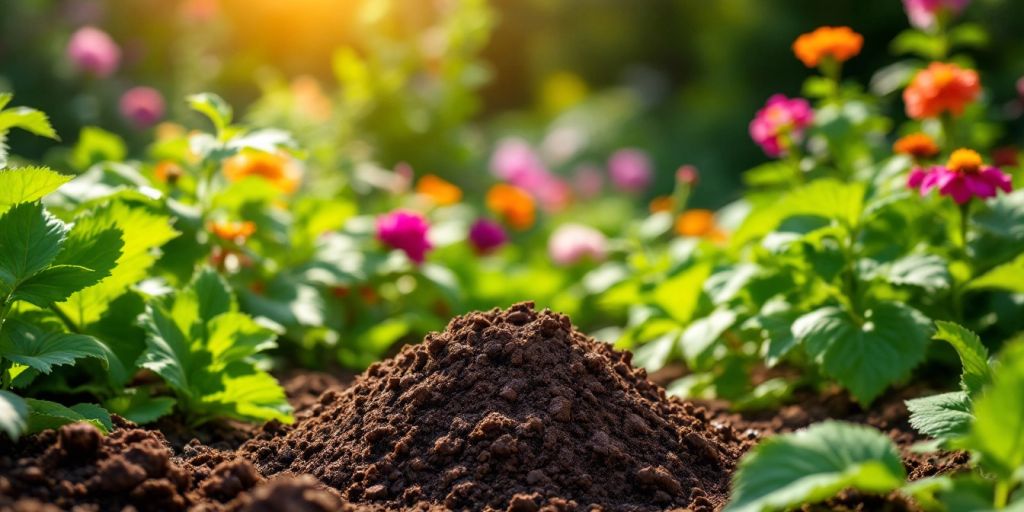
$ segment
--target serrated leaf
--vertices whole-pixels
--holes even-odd
[[[697,264],[659,283],[651,295],[651,302],[660,307],[675,320],[682,324],[689,323],[698,305],[702,290],[702,284],[709,277],[711,270],[710,264]]]
[[[73,293],[99,281],[103,276],[92,270],[84,267],[73,265],[53,265],[44,270],[21,282],[11,296],[12,300],[22,300],[33,304],[41,308],[45,308],[56,302],[64,301]]]
[[[11,361],[31,367],[45,374],[50,372],[54,366],[73,364],[76,359],[88,357],[99,359],[106,365],[107,357],[101,342],[91,336],[58,332],[45,332],[36,326],[16,319],[8,319],[0,336],[0,356]]]
[[[735,312],[725,309],[721,309],[713,312],[708,316],[692,322],[683,333],[680,339],[681,350],[690,368],[697,370],[706,368],[707,362],[716,343],[725,331],[732,327],[738,318]]]
[[[176,401],[173,397],[161,396],[152,396],[147,388],[133,388],[127,390],[122,394],[104,402],[104,406],[112,412],[140,425],[150,423],[172,412]]]
[[[191,395],[189,376],[191,369],[191,344],[164,306],[157,304],[147,304],[145,313],[139,320],[146,333],[146,348],[138,362],[139,366],[150,370],[159,375],[178,393],[187,397]]]
[[[245,373],[238,375],[225,375],[222,380],[223,390],[202,397],[202,407],[207,414],[218,417],[226,417],[246,421],[267,421],[275,419],[284,423],[290,423],[294,420],[291,415],[292,408],[288,403],[283,388],[271,375],[261,371],[245,370]]]
[[[779,435],[763,441],[742,459],[733,480],[732,500],[725,508],[725,512],[753,512],[783,510],[806,504],[816,503],[834,496],[844,489],[854,489],[871,494],[883,494],[902,486],[906,476],[898,450],[889,438],[870,427],[834,421],[826,421],[792,434]]]
[[[44,167],[21,168],[0,170],[0,213],[5,212],[15,204],[35,201],[58,189],[62,185],[73,178]]]
[[[17,204],[0,217],[0,283],[9,291],[14,289],[20,282],[47,267],[56,257],[67,234],[67,228],[65,224],[45,211],[39,202]]]
[[[973,417],[971,413],[971,401],[966,392],[952,392],[942,394],[907,400],[906,405],[910,413],[910,425],[919,432],[937,439],[943,440],[956,439],[968,433]]]
[[[211,93],[199,93],[187,97],[187,101],[190,107],[206,116],[214,125],[219,133],[223,132],[231,123],[233,114],[231,106],[218,95]]]
[[[968,282],[965,289],[970,290],[998,290],[1007,291],[1015,293],[1024,293],[1024,255],[1021,255],[1012,261],[996,267],[982,275]]]
[[[53,402],[43,400],[25,399],[29,409],[27,433],[35,433],[48,429],[54,429],[67,424],[81,422],[88,422],[104,433],[108,433],[113,428],[109,413],[97,405],[84,403],[69,407]]]
[[[952,322],[942,321],[936,321],[937,330],[933,338],[948,342],[958,352],[962,365],[961,383],[964,390],[973,397],[991,382],[991,370],[988,363],[989,352],[976,334],[965,328]]]
[[[834,378],[850,391],[859,402],[865,405],[870,404],[885,388],[908,375],[924,358],[930,335],[930,322],[918,311],[903,304],[892,302],[882,302],[874,305],[866,314],[862,324],[854,320],[849,314],[837,307],[824,307],[800,317],[792,327],[793,334],[802,344],[806,351],[822,368],[826,374]]]
[[[634,350],[633,365],[644,368],[649,372],[654,372],[664,367],[672,353],[680,334],[679,330],[675,330],[664,334],[642,345]]]
[[[14,128],[19,128],[39,136],[59,140],[56,132],[53,128],[46,114],[39,110],[27,107],[16,107],[9,109],[0,111],[0,132],[4,132]]]
[[[979,453],[982,467],[998,475],[1001,479],[1008,480],[1024,466],[1024,342],[1019,341],[1008,344],[998,358],[998,371],[993,373],[993,383],[975,401],[973,410],[975,417],[967,443],[967,447]]]
[[[272,330],[259,324],[246,314],[234,312],[227,312],[214,317],[209,323],[209,338],[206,344],[206,349],[210,352],[213,362],[219,365],[225,365],[242,360],[255,354],[276,347],[276,333]]]
[[[946,260],[936,255],[910,255],[892,262],[885,267],[884,276],[890,282],[897,285],[914,286],[930,291],[936,291],[948,289],[951,284],[951,278]]]
[[[17,441],[21,434],[27,430],[28,424],[28,406],[22,398],[8,391],[0,390],[0,431],[4,432],[12,440]]]

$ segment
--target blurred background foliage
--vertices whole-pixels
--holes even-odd
[[[821,25],[846,24],[865,35],[865,50],[846,68],[846,75],[864,84],[892,58],[888,42],[907,25],[898,0],[672,0],[623,1],[613,0],[289,0],[19,0],[6,3],[0,13],[0,90],[17,90],[19,102],[47,110],[65,143],[74,143],[84,125],[96,125],[125,136],[135,155],[153,135],[135,130],[117,115],[117,97],[134,84],[155,87],[168,98],[169,118],[198,123],[178,98],[199,90],[217,90],[256,124],[275,124],[290,129],[311,152],[313,170],[344,181],[359,162],[371,161],[388,170],[401,162],[454,179],[470,192],[482,191],[490,145],[497,136],[512,133],[539,143],[560,121],[589,127],[591,139],[577,161],[627,145],[648,150],[658,172],[648,198],[671,191],[673,169],[688,162],[701,169],[702,185],[692,205],[716,208],[738,197],[741,173],[764,159],[746,133],[750,117],[770,94],[783,91],[796,95],[806,74],[789,49],[794,36]],[[990,29],[990,41],[974,55],[980,68],[996,71],[985,74],[986,90],[1008,119],[1021,115],[1015,81],[1024,71],[1024,47],[1012,36],[1024,30],[1024,3],[1013,0],[975,1],[965,17]],[[63,55],[70,33],[84,25],[96,25],[109,32],[124,50],[120,70],[112,79],[98,80],[74,74]],[[12,141],[25,156],[43,158],[54,144],[15,134]],[[902,116],[898,96],[891,94],[889,113]],[[1018,122],[1003,136],[1010,141],[1020,136]]]

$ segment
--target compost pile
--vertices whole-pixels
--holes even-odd
[[[429,334],[422,344],[405,347],[396,357],[373,365],[345,391],[328,391],[289,428],[272,423],[239,450],[266,476],[280,473],[311,474],[352,503],[405,509],[540,510],[662,510],[685,507],[695,511],[712,510],[726,501],[729,475],[738,456],[730,427],[713,427],[698,411],[666,398],[662,389],[647,380],[645,371],[632,368],[629,356],[576,331],[565,315],[534,311],[533,303],[520,303],[507,310],[470,314],[453,319],[444,332]]]

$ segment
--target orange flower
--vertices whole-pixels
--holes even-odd
[[[416,192],[429,198],[436,204],[440,206],[445,206],[458,203],[462,197],[462,192],[460,188],[453,184],[435,175],[429,174],[420,178],[416,187]]]
[[[156,180],[173,185],[180,179],[183,174],[183,171],[180,166],[173,162],[168,160],[164,160],[159,162],[154,168],[154,176]]]
[[[251,176],[259,177],[268,180],[274,187],[287,194],[295,192],[299,185],[301,177],[301,172],[293,160],[289,156],[260,152],[247,152],[240,153],[225,160],[223,167],[224,174],[229,181],[238,181]]]
[[[650,212],[653,213],[667,212],[672,210],[673,206],[673,198],[670,196],[659,196],[650,201],[649,208]]]
[[[525,191],[517,187],[505,184],[497,184],[490,189],[486,197],[486,203],[488,208],[500,216],[512,227],[519,230],[524,230],[532,226],[535,220],[535,204],[533,198]]]
[[[915,133],[902,137],[895,142],[893,146],[893,151],[898,154],[903,154],[908,155],[916,159],[924,159],[934,157],[939,153],[940,149],[933,139],[929,136],[923,133]]]
[[[863,37],[848,27],[826,27],[819,28],[812,32],[803,34],[797,38],[792,47],[795,54],[807,67],[813,68],[818,66],[824,60],[830,58],[839,63],[844,62],[860,53],[863,43]]]
[[[703,209],[691,209],[680,214],[675,223],[675,230],[680,236],[697,237],[706,238],[716,242],[723,242],[726,238],[726,234],[715,224],[714,211]]]
[[[965,107],[977,98],[981,89],[980,80],[976,71],[962,68],[954,64],[933,62],[925,69],[917,73],[904,91],[903,96],[908,116],[917,119],[936,117],[945,112],[950,112],[955,115],[961,115]]]
[[[216,221],[210,224],[210,229],[214,235],[223,240],[241,243],[247,238],[255,233],[256,227],[254,223],[249,221],[236,222],[230,221]]]

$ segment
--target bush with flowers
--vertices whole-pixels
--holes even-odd
[[[477,59],[492,17],[484,2],[461,2],[437,28],[455,57],[443,61],[403,49],[382,30],[362,52],[344,48],[335,55],[336,91],[309,80],[270,84],[244,117],[213,93],[194,94],[181,102],[144,85],[127,88],[116,105],[127,123],[153,138],[138,156],[116,135],[93,126],[83,129],[76,144],[46,157],[66,174],[11,156],[3,143],[13,128],[56,139],[47,115],[0,94],[0,429],[11,438],[79,420],[111,430],[111,412],[141,424],[176,414],[192,426],[220,420],[291,421],[291,409],[273,371],[295,368],[360,370],[460,313],[528,299],[565,312],[596,337],[632,351],[634,365],[681,375],[666,386],[671,395],[700,400],[726,400],[735,411],[774,409],[805,393],[838,389],[866,411],[891,389],[907,389],[926,370],[961,374],[957,390],[908,400],[909,423],[932,441],[918,450],[970,450],[977,470],[908,482],[898,450],[884,434],[833,421],[763,442],[749,452],[736,471],[731,510],[777,510],[822,501],[850,488],[869,494],[898,492],[928,510],[1020,507],[1024,459],[1024,315],[1024,197],[1017,151],[992,148],[999,134],[985,80],[968,53],[982,29],[959,21],[968,0],[903,1],[912,28],[896,36],[891,48],[905,59],[878,72],[868,89],[843,77],[843,67],[871,42],[849,27],[822,27],[794,38],[792,54],[811,71],[801,90],[771,95],[745,128],[769,161],[744,173],[745,196],[717,211],[692,206],[702,178],[693,165],[667,166],[636,145],[621,143],[637,99],[616,91],[590,95],[574,76],[557,75],[544,95],[543,121],[504,120],[472,135],[466,127],[487,72]],[[96,27],[77,29],[65,50],[74,71],[98,80],[116,73],[123,57],[116,41]],[[656,183],[672,169],[672,193],[651,199]],[[189,126],[160,121],[187,105]],[[436,167],[414,168],[400,158],[405,150]],[[452,170],[477,168],[471,177]]]

